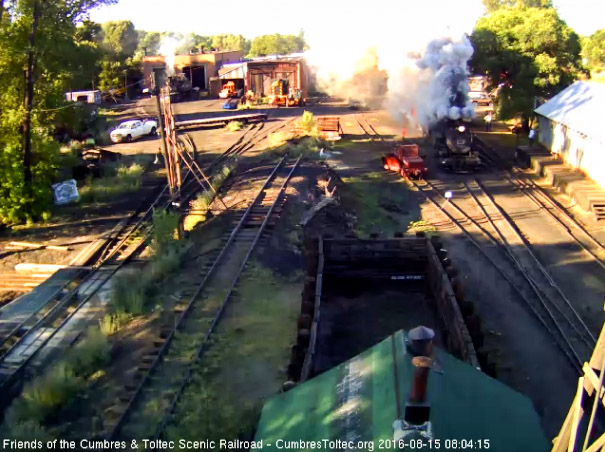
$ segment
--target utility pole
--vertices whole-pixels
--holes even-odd
[[[152,82],[156,103],[158,122],[161,144],[162,153],[166,171],[167,175],[170,194],[172,200],[174,196],[173,188],[171,180],[171,173],[169,164],[168,160],[168,156],[165,137],[165,130],[163,114],[161,107],[160,100],[160,88],[157,83],[156,77],[156,73],[152,71]]]
[[[29,40],[28,60],[27,64],[26,77],[25,102],[25,116],[23,125],[24,171],[24,180],[26,192],[31,194],[31,184],[32,180],[31,165],[31,119],[33,103],[34,78],[33,74],[35,66],[35,43],[39,14],[39,5],[37,0],[34,0],[33,7],[33,14],[32,25]]]

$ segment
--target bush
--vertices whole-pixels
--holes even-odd
[[[111,336],[122,328],[132,319],[132,315],[128,313],[124,312],[107,313],[99,323],[100,330],[104,336]]]
[[[207,212],[214,199],[214,193],[209,191],[204,191],[197,196],[190,204],[190,212],[185,218],[183,224],[184,230],[191,231],[196,225],[205,221]],[[230,165],[224,165],[217,173],[212,176],[211,181],[215,190],[219,192],[224,182],[229,177],[234,167]]]
[[[144,273],[140,271],[134,271],[136,272],[124,273],[116,276],[112,285],[111,296],[112,313],[123,315],[125,314],[140,315],[145,312],[145,287],[150,284],[149,277]]]
[[[153,227],[152,242],[151,246],[155,256],[156,255],[160,254],[170,247],[175,245],[178,241],[177,234],[177,230],[179,223],[179,217],[177,214],[163,210],[154,210],[153,215]]]
[[[67,363],[63,362],[55,366],[49,371],[26,386],[21,396],[11,408],[11,418],[15,423],[24,422],[30,420],[39,423],[43,423],[47,422],[57,414],[61,408],[65,406],[73,400],[82,387],[82,381],[75,374],[73,370]]]
[[[231,121],[226,124],[225,129],[230,132],[233,132],[238,131],[242,129],[244,125],[241,121]]]
[[[31,419],[19,421],[13,421],[8,413],[2,431],[0,431],[0,438],[11,438],[12,440],[31,441],[33,437],[37,440],[45,442],[52,439],[50,434],[44,429],[44,427],[37,422]],[[36,449],[20,448],[21,451],[27,451],[34,450]]]
[[[76,377],[88,377],[110,362],[110,345],[108,340],[98,327],[90,327],[87,332],[85,339],[77,345],[71,351],[68,358],[68,363],[73,370]]]
[[[311,135],[316,134],[317,130],[316,120],[315,119],[313,113],[309,112],[310,111],[305,111],[302,116],[301,121],[301,125],[303,130],[307,135]]]

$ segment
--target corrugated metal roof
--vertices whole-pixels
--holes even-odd
[[[354,358],[284,393],[271,398],[264,406],[257,430],[255,440],[263,440],[263,447],[269,449],[280,448],[278,441],[308,441],[348,439],[373,441],[377,451],[381,440],[393,440],[393,423],[404,410],[406,398],[410,391],[413,377],[413,368],[410,355],[406,352],[404,331],[399,332]],[[460,448],[462,441],[489,439],[489,451],[509,452],[514,451],[540,452],[550,450],[531,402],[523,395],[441,350],[434,349],[440,372],[431,371],[428,384],[428,397],[431,404],[430,418],[433,438],[441,440],[441,447],[449,449],[454,446],[445,444],[445,440],[458,439],[456,447]],[[326,446],[318,450],[329,450]],[[400,401],[397,408],[398,393]]]
[[[578,81],[568,87],[535,110],[535,112],[565,126],[589,137],[605,143],[605,129],[602,123],[603,106],[605,105],[605,84],[601,84],[593,82]]]
[[[240,63],[225,64],[219,69],[218,73],[219,79],[243,79],[246,77],[247,69],[247,63],[238,62]]]

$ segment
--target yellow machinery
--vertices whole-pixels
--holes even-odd
[[[302,91],[299,89],[289,89],[289,84],[287,80],[283,79],[279,79],[272,82],[271,87],[271,94],[268,98],[269,105],[270,104],[278,106],[305,106],[305,100],[302,95]]]

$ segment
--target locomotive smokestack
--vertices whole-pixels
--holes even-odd
[[[414,366],[414,371],[413,382],[410,394],[406,403],[404,415],[404,420],[408,423],[416,425],[421,425],[428,421],[430,417],[430,404],[427,400],[427,393],[428,379],[433,360],[425,356],[418,356],[411,359]]]

